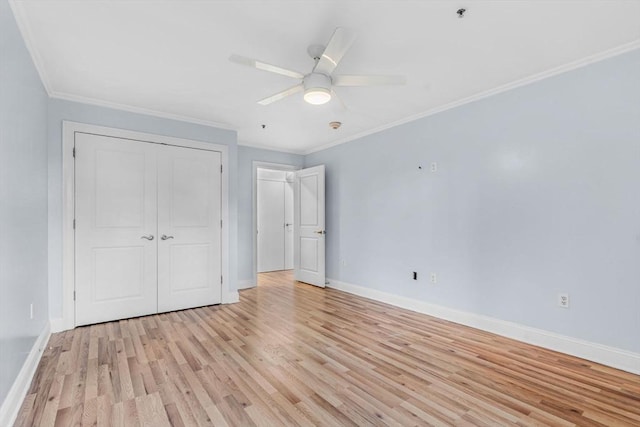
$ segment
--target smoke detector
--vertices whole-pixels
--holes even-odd
[[[338,121],[333,121],[329,123],[329,125],[332,129],[336,130],[341,127],[342,123]]]

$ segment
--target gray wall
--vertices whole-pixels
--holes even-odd
[[[55,99],[51,99],[49,103],[48,122],[49,146],[49,278],[49,299],[52,319],[62,317],[62,185],[62,121],[67,120],[96,125],[104,126],[227,145],[229,149],[229,211],[230,223],[229,228],[230,236],[230,288],[235,290],[237,281],[237,189],[237,139],[236,132],[200,125],[78,103]]]
[[[522,324],[640,353],[640,50],[620,56],[307,156],[305,166],[327,165],[327,273],[330,278],[428,302]],[[565,309],[556,306],[557,292],[570,292],[571,308]],[[438,273],[438,284],[429,283],[429,272]],[[429,164],[438,161],[438,173],[430,173]],[[412,281],[411,271],[418,271],[418,281]]]
[[[253,161],[257,161],[290,165],[298,167],[302,167],[304,163],[304,157],[300,155],[268,150],[260,149],[244,146],[238,146],[238,279],[240,283],[253,280],[253,240],[252,197]]]
[[[46,131],[47,96],[19,32],[7,2],[3,0],[0,4],[0,406],[4,400],[36,338],[48,324],[47,281],[47,157]],[[30,303],[34,304],[34,320],[30,319]]]

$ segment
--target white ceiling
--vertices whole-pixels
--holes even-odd
[[[505,1],[451,0],[442,1],[282,0],[260,1],[60,1],[14,0],[12,4],[27,44],[51,96],[217,125],[237,130],[240,144],[305,153],[451,106],[482,94],[511,86],[611,54],[640,46],[640,0]],[[409,82],[404,87],[342,87],[336,89],[349,110],[334,100],[320,107],[304,103],[301,93],[265,107],[255,101],[294,85],[297,80],[231,63],[227,57],[235,53],[306,73],[314,66],[305,49],[311,44],[326,44],[337,25],[357,31],[358,38],[335,71],[340,74],[403,74]],[[336,120],[344,123],[338,131],[330,129],[327,123]],[[455,11],[462,6],[468,10],[463,20],[458,18]]]

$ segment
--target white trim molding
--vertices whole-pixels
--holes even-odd
[[[249,141],[242,140],[238,140],[238,146],[252,148],[269,151],[274,151],[280,153],[286,153],[291,154],[304,155],[306,151],[305,149],[295,149],[280,147],[270,146],[264,145],[257,143],[253,143]]]
[[[62,259],[63,267],[63,294],[62,321],[55,319],[55,325],[56,331],[69,330],[75,328],[75,306],[73,296],[75,285],[75,231],[73,227],[75,198],[74,182],[75,178],[74,157],[75,133],[88,133],[151,143],[201,149],[220,152],[223,169],[222,176],[222,218],[223,223],[221,236],[222,256],[221,264],[222,268],[222,275],[225,279],[231,277],[229,269],[230,258],[229,222],[229,147],[226,145],[127,130],[86,124],[67,121],[63,121],[63,149],[62,153],[63,185],[63,211],[62,215],[63,245]],[[222,303],[233,303],[239,300],[237,291],[230,289],[229,279],[223,281],[221,296]]]
[[[50,319],[50,327],[51,333],[55,333],[65,331],[65,329],[66,331],[64,318],[60,317],[61,318],[54,318]]]
[[[251,279],[246,279],[248,280],[242,280],[238,281],[238,290],[242,290],[251,288],[256,287],[256,283],[255,281]]]
[[[563,64],[551,69],[507,83],[444,105],[437,106],[431,109],[343,138],[335,140],[323,145],[307,149],[296,149],[281,147],[269,146],[242,140],[237,141],[239,145],[282,152],[306,155],[323,150],[412,121],[435,114],[503,92],[579,68],[640,48],[640,40],[635,40],[598,53]],[[81,96],[74,94],[55,90],[47,73],[42,57],[33,40],[33,33],[22,1],[14,0],[9,0],[18,27],[45,89],[49,97],[148,115],[163,118],[216,127],[229,130],[241,131],[237,125],[194,117],[180,115],[164,111],[150,109],[134,105],[117,103],[103,99]]]
[[[229,291],[225,293],[223,293],[221,303],[224,304],[229,304],[238,303],[240,299],[239,294],[237,290],[233,291]]]
[[[32,380],[51,334],[48,321],[35,341],[23,365],[0,408],[0,426],[11,426],[15,422],[24,399],[29,389]]]
[[[206,126],[213,127],[220,129],[237,131],[237,128],[229,124],[215,121],[176,114],[164,111],[156,110],[132,105],[124,104],[93,98],[52,91],[48,94],[52,99],[57,99],[90,105],[107,108],[166,119]]]
[[[16,0],[9,0],[8,2],[12,10],[18,28],[24,41],[31,58],[45,90],[50,97],[52,93],[50,81],[44,67],[43,62],[38,50],[33,42],[32,31],[27,19],[23,3]]]
[[[329,143],[303,151],[302,154],[307,155],[317,152],[373,134],[410,122],[433,115],[504,92],[523,86],[557,75],[561,74],[635,50],[640,48],[640,39],[593,55],[535,74],[475,94],[404,118],[340,139],[335,140]]]
[[[97,98],[81,96],[65,92],[61,92],[54,90],[39,51],[33,40],[33,31],[28,19],[26,18],[27,14],[24,8],[24,2],[16,0],[9,0],[9,4],[12,10],[19,30],[26,45],[44,88],[50,98],[58,99],[125,111],[157,117],[202,125],[216,127],[221,129],[237,131],[237,127],[230,124],[204,119],[176,114],[165,111],[156,110],[128,104],[123,104]]]
[[[486,316],[458,310],[388,293],[381,291],[339,281],[332,279],[328,279],[328,287],[395,306],[485,331],[530,344],[571,355],[632,373],[640,375],[640,354],[547,331],[523,325]]]

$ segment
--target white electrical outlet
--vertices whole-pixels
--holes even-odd
[[[430,166],[430,171],[435,173],[436,171],[437,173],[438,167],[437,162],[432,162]]]
[[[430,279],[431,283],[436,284],[437,282],[437,274],[433,272],[431,273],[430,274]]]
[[[569,304],[570,302],[568,293],[559,293],[558,296],[558,305],[561,307],[565,308],[569,308]]]
[[[30,319],[32,320],[34,317],[34,312],[33,303],[31,303],[30,306]]]

